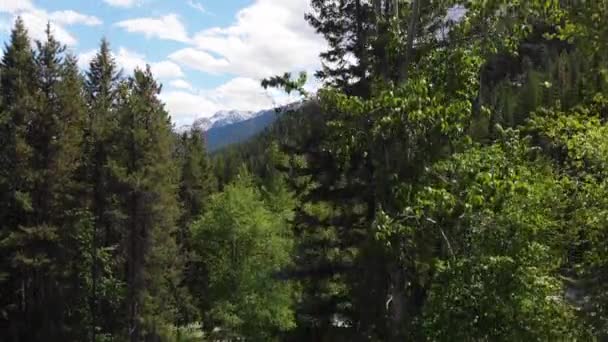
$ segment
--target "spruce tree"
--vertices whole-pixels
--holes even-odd
[[[14,161],[20,161],[20,151],[28,151],[28,158],[14,164],[13,175],[9,180],[26,205],[24,211],[20,211],[17,204],[11,207],[12,214],[21,213],[15,227],[4,233],[2,245],[13,268],[12,272],[21,286],[14,291],[21,296],[19,315],[8,316],[12,324],[24,323],[26,327],[13,327],[13,338],[37,339],[50,338],[54,339],[77,338],[84,336],[78,332],[82,316],[73,313],[81,309],[71,301],[82,282],[73,272],[73,261],[76,256],[70,253],[80,247],[74,244],[75,229],[83,215],[78,200],[77,171],[80,164],[82,148],[82,128],[84,113],[82,86],[74,57],[65,62],[63,52],[65,48],[54,38],[48,24],[45,41],[37,42],[36,52],[32,54],[21,23],[18,19],[14,32],[17,44],[8,47],[4,67],[12,66],[16,71],[7,71],[3,76],[11,75],[15,78],[3,80],[7,91],[2,95],[14,97],[5,101],[19,106],[12,109]],[[24,91],[19,75],[28,70],[33,70],[27,81],[32,82],[27,89],[30,95],[17,95],[16,91]],[[16,187],[25,185],[28,190],[27,195]],[[27,113],[27,121],[22,123],[21,131],[16,129]],[[3,157],[11,157],[11,151],[4,150]],[[15,56],[21,56],[21,63]],[[23,51],[17,55],[18,48]]]
[[[119,313],[122,294],[120,253],[118,247],[121,242],[123,233],[119,223],[121,214],[116,206],[115,187],[107,165],[110,156],[114,153],[122,153],[114,148],[112,141],[118,122],[118,92],[121,76],[106,39],[102,39],[98,53],[93,58],[85,75],[84,85],[87,108],[87,115],[84,129],[85,135],[85,162],[81,170],[82,179],[87,184],[86,191],[87,204],[93,216],[94,226],[91,238],[91,275],[92,285],[90,303],[92,318],[91,330],[94,336],[98,327],[105,333],[118,332],[124,324],[124,316]],[[105,264],[101,262],[101,254],[112,256]]]
[[[340,1],[324,0],[312,0],[311,5],[312,12],[306,14],[306,19],[317,32],[325,37],[328,44],[328,50],[321,53],[320,57],[323,63],[323,68],[315,75],[330,84],[349,91],[358,93],[367,92],[369,86],[367,76],[370,69],[369,61],[371,44],[370,39],[374,30],[374,7],[369,1],[355,0]]]
[[[90,267],[91,268],[90,237],[93,231],[93,224],[89,209],[82,200],[86,193],[87,185],[81,177],[81,173],[86,161],[84,153],[84,132],[87,110],[83,84],[84,79],[78,67],[77,57],[67,53],[60,68],[60,81],[55,88],[59,110],[54,116],[57,133],[50,144],[56,153],[49,177],[52,185],[53,205],[54,218],[58,220],[60,230],[59,234],[63,250],[61,251],[62,285],[63,294],[61,298],[65,311],[61,317],[67,328],[67,339],[82,340],[89,336],[89,328],[92,324],[92,314],[88,303],[92,295]]]
[[[203,213],[207,199],[214,190],[215,182],[210,163],[207,156],[204,139],[204,132],[197,129],[193,129],[189,132],[183,133],[180,138],[179,145],[179,157],[181,165],[179,194],[183,209],[180,221],[180,226],[186,226]],[[181,241],[186,242],[187,236],[181,236]]]
[[[86,138],[86,152],[88,159],[87,171],[86,176],[92,187],[90,205],[96,220],[96,229],[104,245],[109,245],[116,241],[118,233],[112,230],[113,222],[111,190],[110,178],[107,174],[106,165],[109,155],[113,152],[111,140],[118,124],[117,108],[118,100],[118,88],[121,76],[115,61],[111,53],[108,41],[103,39],[97,54],[90,63],[84,82],[86,93],[88,112],[87,123],[85,128]]]
[[[30,40],[22,19],[17,18],[8,43],[5,47],[0,70],[0,87],[2,91],[0,95],[1,108],[0,121],[0,275],[1,288],[0,303],[3,318],[0,323],[1,335],[19,339],[28,336],[27,327],[31,325],[32,312],[29,305],[33,299],[30,286],[31,272],[30,264],[35,261],[23,254],[22,243],[18,237],[21,227],[30,226],[32,214],[32,203],[30,195],[32,187],[32,173],[30,167],[32,152],[27,140],[27,135],[35,109],[36,69]]]
[[[87,335],[87,329],[91,323],[91,317],[87,302],[90,295],[89,276],[81,268],[89,262],[82,263],[81,258],[87,259],[83,253],[88,247],[88,241],[81,239],[90,233],[92,227],[86,207],[82,200],[84,185],[79,176],[83,163],[83,138],[86,110],[83,88],[83,79],[78,69],[76,57],[61,53],[66,49],[52,36],[49,25],[46,41],[37,43],[36,63],[38,71],[39,93],[37,114],[33,122],[30,140],[35,154],[34,163],[37,184],[32,196],[38,224],[44,224],[47,228],[56,231],[57,246],[54,247],[53,261],[56,274],[50,275],[56,280],[47,282],[54,288],[47,292],[56,294],[46,302],[52,322],[61,328],[57,339],[84,339]]]
[[[113,143],[122,152],[113,156],[109,163],[110,170],[118,185],[121,211],[125,214],[123,218],[124,236],[123,242],[126,265],[127,296],[124,309],[127,314],[127,334],[131,341],[139,341],[144,337],[162,336],[170,324],[176,322],[177,292],[181,284],[181,276],[182,266],[175,240],[176,226],[179,210],[177,198],[178,174],[172,155],[174,147],[169,117],[158,97],[161,88],[154,79],[149,67],[143,71],[138,69],[120,90],[121,96],[119,115],[120,125]]]
[[[53,188],[63,183],[53,184],[58,178],[51,178],[52,168],[57,167],[55,158],[62,153],[60,143],[61,133],[64,123],[59,121],[61,115],[68,115],[72,113],[62,113],[61,103],[58,94],[58,86],[61,81],[64,47],[52,36],[50,24],[47,24],[45,41],[36,41],[37,48],[35,58],[37,70],[37,87],[40,91],[37,95],[36,114],[32,119],[30,129],[28,133],[28,141],[33,150],[32,165],[36,174],[34,181],[35,192],[32,196],[32,204],[35,210],[37,223],[48,221],[53,215],[51,206],[55,205],[51,199]],[[74,100],[76,104],[79,96],[77,92]],[[81,126],[75,129],[81,131]],[[81,121],[82,115],[77,120]]]
[[[185,286],[191,293],[198,292],[202,285],[201,276],[203,272],[200,262],[196,262],[193,257],[190,225],[203,214],[211,195],[215,190],[216,182],[206,150],[204,140],[204,132],[195,128],[188,132],[184,132],[179,138],[177,152],[177,160],[180,164],[180,179],[178,192],[181,209],[176,237],[184,264],[184,276],[183,281]],[[181,323],[192,323],[198,316],[196,306],[192,306],[192,299],[186,293],[184,298],[179,298]],[[194,302],[199,302],[202,298],[195,298]]]

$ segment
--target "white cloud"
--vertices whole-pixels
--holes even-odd
[[[208,14],[209,13],[205,7],[200,3],[192,0],[188,0],[188,4],[191,8],[195,9],[204,14]]]
[[[218,104],[208,100],[206,97],[199,94],[181,90],[176,90],[172,91],[162,91],[159,98],[166,104],[166,107],[172,118],[172,120],[178,127],[185,124],[189,124],[198,118],[210,116],[210,113],[214,113],[221,109],[221,108]]]
[[[11,13],[11,14],[22,11],[30,10],[34,9],[34,7],[31,2],[32,1],[26,0],[0,0],[0,12]]]
[[[111,52],[118,66],[127,74],[131,74],[135,68],[144,69],[148,63],[154,76],[156,79],[171,79],[183,77],[184,74],[180,66],[170,61],[148,62],[145,55],[120,47],[117,52]],[[79,54],[78,56],[80,68],[85,69],[89,67],[90,62],[97,52],[97,50],[91,50]]]
[[[89,50],[78,54],[78,64],[79,68],[84,69],[82,70],[88,69],[90,63],[92,59],[93,59],[97,52],[97,50]]]
[[[45,29],[50,19],[45,11],[38,10],[30,10],[32,11],[24,12],[19,14],[23,20],[25,25],[28,30],[30,37],[36,40],[44,40],[46,37]],[[73,46],[77,44],[77,39],[62,25],[51,21],[51,30],[56,39],[62,43],[69,46]]]
[[[68,25],[81,24],[89,26],[97,26],[102,24],[102,21],[98,18],[94,16],[85,15],[71,10],[65,10],[61,11],[52,12],[49,16],[51,20],[57,23]]]
[[[170,61],[163,61],[150,63],[146,61],[146,56],[129,50],[121,46],[115,56],[117,64],[121,66],[127,73],[131,73],[136,68],[144,69],[148,63],[155,78],[160,79],[176,78],[181,77],[184,75],[180,67],[176,64]]]
[[[191,84],[187,81],[182,79],[175,79],[177,80],[173,80],[168,84],[172,87],[178,89],[192,90],[193,88]]]
[[[265,90],[260,86],[260,82],[251,78],[241,77],[237,77],[230,80],[226,83],[218,87],[212,91],[205,93],[209,98],[215,102],[224,104],[231,107],[225,109],[248,110],[257,110],[272,107],[273,105],[273,100]]]
[[[319,61],[318,55],[325,47],[325,42],[308,24],[304,19],[304,15],[308,10],[308,2],[304,0],[256,0],[253,4],[239,11],[232,26],[211,28],[197,33],[192,39],[195,47],[180,50],[171,55],[171,59],[185,66],[206,72],[225,73],[252,78],[261,78],[289,71],[297,71],[317,68]]]
[[[152,63],[151,66],[151,70],[155,77],[163,79],[172,78],[178,78],[184,76],[183,72],[180,66],[170,61],[160,61],[162,62]]]
[[[28,0],[0,0],[0,12],[12,15],[11,25],[6,25],[12,27],[17,16],[21,16],[31,37],[36,40],[44,40],[46,35],[45,32],[47,23],[51,22],[51,28],[56,39],[69,46],[73,46],[77,44],[77,39],[64,27],[66,26],[79,24],[93,26],[102,24],[100,20],[96,17],[82,14],[72,10],[55,11],[50,13],[43,9],[37,8]],[[8,27],[2,27],[5,29],[11,29]]]
[[[135,52],[131,51],[123,47],[118,48],[118,53],[113,54],[117,64],[126,72],[130,74],[138,67],[143,69],[146,66],[145,55]]]
[[[139,1],[137,0],[104,0],[104,2],[111,6],[117,7],[121,7],[125,8],[132,7],[139,3]]]
[[[220,73],[228,69],[231,64],[228,60],[215,58],[207,52],[190,48],[185,48],[172,53],[168,58],[190,68],[209,73],[215,74]]]
[[[131,33],[139,33],[143,34],[148,38],[154,38],[152,37],[168,40],[172,40],[186,43],[190,41],[185,27],[181,22],[179,18],[176,14],[170,14],[157,18],[145,17],[147,18],[138,18],[121,21],[115,24],[117,26],[122,28]]]

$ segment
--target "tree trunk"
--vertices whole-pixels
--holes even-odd
[[[418,25],[420,8],[420,0],[413,0],[411,12],[408,25],[407,37],[407,41],[405,55],[403,62],[399,70],[399,82],[404,82],[408,80],[409,74],[409,65],[413,58],[414,49],[413,48],[414,41],[417,34]]]
[[[139,320],[139,306],[140,282],[141,264],[140,245],[139,241],[140,237],[140,223],[138,220],[139,203],[138,189],[133,186],[130,190],[128,210],[129,224],[129,243],[130,247],[128,265],[128,279],[129,291],[128,295],[129,311],[129,333],[131,342],[139,342],[141,332]],[[135,137],[131,128],[129,149],[129,162],[128,164],[129,172],[135,172],[137,157]],[[131,114],[131,127],[136,127],[134,114]]]
[[[389,331],[390,341],[398,342],[405,341],[404,329],[408,322],[406,322],[407,300],[406,288],[407,284],[406,273],[401,264],[402,263],[396,263],[390,272],[390,287],[389,294],[391,299],[389,309],[388,307],[389,321]]]

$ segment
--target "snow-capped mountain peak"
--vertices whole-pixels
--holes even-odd
[[[194,121],[191,125],[184,125],[180,127],[179,131],[188,131],[191,129],[199,130],[202,131],[206,131],[211,128],[213,124],[210,119],[211,118],[199,118]]]
[[[190,125],[185,125],[178,128],[178,131],[187,131],[191,129],[197,129],[205,132],[213,128],[217,128],[230,125],[247,120],[255,117],[263,112],[244,111],[232,110],[220,110],[210,117],[206,117],[197,119]]]
[[[213,128],[221,127],[239,122],[250,119],[255,116],[255,113],[251,111],[226,110],[225,110],[221,110],[214,114],[210,119],[211,125],[208,129]]]
[[[261,110],[256,112],[231,110],[227,111],[220,111],[209,117],[201,118],[196,120],[190,125],[183,125],[175,130],[180,133],[188,132],[193,129],[204,132],[205,140],[209,151],[215,151],[226,146],[242,142],[258,134],[273,123],[281,112],[297,110],[305,103],[303,102],[297,102],[274,109]]]

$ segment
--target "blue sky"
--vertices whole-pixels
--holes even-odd
[[[261,78],[288,71],[315,70],[319,66],[318,54],[324,47],[324,42],[306,23],[303,17],[308,8],[308,0],[0,0],[0,39],[5,42],[15,18],[21,15],[33,39],[42,39],[45,24],[50,21],[56,37],[79,57],[81,67],[85,69],[103,37],[109,38],[117,63],[129,74],[135,67],[150,64],[156,76],[163,84],[162,98],[177,125],[186,124],[197,118],[209,116],[221,109],[256,110],[263,109],[294,100],[276,92],[267,92],[258,87]]]

